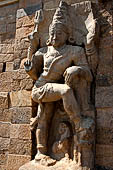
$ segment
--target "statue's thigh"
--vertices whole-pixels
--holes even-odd
[[[50,83],[47,83],[45,86],[45,95],[43,97],[42,102],[49,102],[56,101],[61,99],[63,94],[67,89],[67,85],[65,84]]]

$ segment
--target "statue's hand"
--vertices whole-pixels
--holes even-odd
[[[24,63],[24,67],[26,71],[30,71],[32,68],[32,63],[29,59]]]
[[[81,67],[77,66],[73,66],[68,68],[67,68],[63,75],[65,78],[65,83],[68,85],[71,83],[74,78],[74,77],[79,75],[81,71]]]

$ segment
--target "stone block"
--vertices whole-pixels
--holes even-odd
[[[7,166],[5,165],[0,165],[0,170],[7,170]]]
[[[25,80],[21,80],[20,86],[23,91],[23,89],[28,90],[32,90],[33,84],[33,80],[31,79],[23,79]]]
[[[0,151],[9,151],[10,139],[8,138],[1,138],[0,136]]]
[[[11,84],[11,90],[9,91],[19,91],[21,89],[20,84],[21,80],[16,79],[18,80],[13,80],[13,82]]]
[[[28,49],[29,45],[29,41],[28,38],[24,38],[26,39],[22,39],[21,41],[18,41],[18,39],[16,39],[15,44],[15,51],[23,50]]]
[[[16,108],[11,108],[10,111],[12,116],[11,119],[11,123],[16,124],[29,124],[30,123],[30,119],[32,116],[32,109],[34,108],[28,107],[14,107]]]
[[[113,167],[113,146],[111,145],[96,145],[96,164],[99,165],[106,167],[111,168]]]
[[[14,63],[12,62],[7,62],[6,65],[6,71],[13,71],[14,67]]]
[[[11,54],[0,54],[0,62],[5,62],[12,61],[13,60],[13,56],[15,55]]]
[[[10,14],[12,15],[7,16],[7,23],[9,24],[16,23],[16,13],[14,14]]]
[[[17,92],[15,91],[16,92],[11,92],[10,95],[11,106],[13,107],[17,106],[15,107],[20,106],[32,106],[31,91],[23,90],[21,90]]]
[[[12,82],[13,78],[12,80],[12,73],[8,72],[4,72],[0,74],[0,82],[6,82],[4,81],[11,82]]]
[[[10,72],[4,72],[0,74],[0,79],[1,83],[2,81],[6,82],[5,81],[9,82],[13,82],[15,80],[22,80],[26,78],[29,78],[29,76],[24,69],[17,69],[19,70],[14,70]]]
[[[109,145],[113,145],[113,132],[112,128],[107,128],[97,127],[97,134],[96,132],[97,139],[96,140],[97,144],[104,144]]]
[[[0,121],[7,122],[11,122],[11,113],[9,109],[4,109],[0,108]]]
[[[3,69],[3,63],[0,63],[0,73],[2,73]]]
[[[22,27],[22,26],[26,27],[24,26],[33,26],[34,24],[34,15],[36,14],[34,14],[27,16],[23,16],[22,18],[18,18],[16,22],[16,27],[17,29]]]
[[[14,44],[0,44],[0,53],[5,54],[13,54],[14,52]]]
[[[12,75],[13,82],[15,80],[22,80],[26,78],[29,78],[29,76],[24,69],[18,69],[20,70],[15,70],[11,73]]]
[[[6,28],[6,24],[2,24],[0,27],[0,34],[3,34],[7,32]]]
[[[9,153],[11,154],[26,155],[31,155],[32,141],[31,140],[27,140],[15,139],[10,139]]]
[[[16,30],[16,23],[10,23],[12,24],[7,24],[7,33],[12,32],[14,32],[15,34]]]
[[[7,153],[0,153],[0,165],[5,165],[7,161]]]
[[[8,103],[9,105],[8,100],[8,93],[6,92],[0,92],[0,108],[4,108],[2,109],[8,108]]]
[[[107,108],[103,109],[97,109],[97,114],[96,119],[98,129],[100,127],[112,129],[113,127],[113,108]]]
[[[5,81],[1,81],[0,84],[0,91],[9,92],[12,90],[12,83],[10,82]]]
[[[113,90],[113,86],[109,86],[107,87],[97,87],[96,90],[96,99],[95,97],[96,103],[96,107],[100,108],[107,107],[112,107],[113,105],[113,95],[112,94]]]
[[[27,37],[29,33],[31,33],[33,29],[33,27],[21,27],[23,28],[18,28],[16,31],[16,39],[20,40]]]
[[[11,124],[9,123],[4,123],[0,122],[0,137],[7,138],[11,137],[10,136],[10,128]]]
[[[23,155],[9,154],[8,157],[7,170],[18,170],[21,166],[30,161],[31,157],[29,156]]]
[[[2,34],[0,38],[1,45],[2,44],[14,44],[15,42],[15,33],[13,32],[11,32],[7,34]]]
[[[29,125],[21,124],[23,125],[19,124],[12,124],[10,130],[10,138],[17,139],[31,139],[31,135],[30,126]]]

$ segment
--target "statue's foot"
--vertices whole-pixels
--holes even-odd
[[[35,161],[39,161],[47,156],[43,154],[39,154],[37,153],[35,157]]]
[[[37,153],[35,157],[35,161],[39,163],[44,166],[51,166],[55,164],[56,162],[57,161],[53,159],[48,156],[47,156],[43,154],[39,154]]]

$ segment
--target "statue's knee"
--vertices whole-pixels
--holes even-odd
[[[62,93],[63,97],[65,95],[71,94],[73,92],[72,88],[67,85],[65,85],[65,86]]]
[[[32,96],[33,101],[38,102],[38,98],[36,92],[32,91],[31,98]]]

